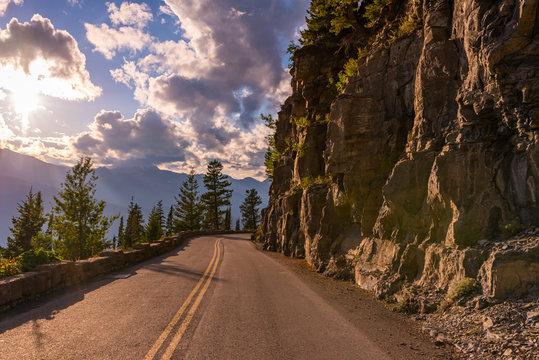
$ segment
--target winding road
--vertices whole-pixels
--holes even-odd
[[[172,252],[118,272],[105,275],[87,283],[18,307],[0,315],[0,359],[267,359],[389,359],[401,357],[372,340],[372,330],[351,321],[286,265],[257,250],[246,234],[196,237]],[[417,351],[413,359],[429,358],[432,354]]]

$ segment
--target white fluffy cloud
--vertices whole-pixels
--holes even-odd
[[[79,49],[76,41],[68,32],[61,30],[56,30],[50,20],[35,13],[30,22],[21,23],[15,18],[8,23],[5,30],[0,29],[0,87],[12,92],[27,92],[40,93],[59,98],[73,100],[83,99],[92,100],[101,94],[101,88],[92,83],[86,67],[86,59]]]
[[[22,5],[24,0],[0,0],[0,17],[4,15],[7,10],[7,9],[11,2],[12,3],[16,5]]]
[[[142,28],[146,26],[149,22],[153,20],[153,16],[149,7],[146,3],[135,3],[123,2],[118,9],[116,4],[110,2],[106,4],[108,9],[110,19],[112,23],[117,26],[120,25],[130,25]]]
[[[139,28],[123,26],[116,29],[110,27],[106,24],[102,24],[98,26],[90,24],[85,24],[87,38],[95,47],[93,51],[102,53],[107,59],[111,59],[115,56],[117,51],[128,50],[135,52],[143,49],[151,40],[151,36],[147,34]]]
[[[107,59],[111,59],[120,51],[129,51],[133,54],[143,49],[152,41],[152,37],[143,30],[148,23],[153,20],[153,16],[147,4],[143,3],[140,4],[136,3],[123,2],[119,8],[115,3],[106,3],[109,15],[113,28],[103,22],[100,26],[87,23],[85,24],[87,40],[94,45],[94,52],[101,52]]]

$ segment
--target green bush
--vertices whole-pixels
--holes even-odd
[[[22,268],[22,271],[31,271],[35,269],[39,265],[60,261],[63,259],[54,252],[45,250],[41,248],[38,249],[32,249],[23,253],[17,257],[17,260],[20,264]]]
[[[453,284],[449,290],[447,295],[447,299],[451,302],[454,302],[464,297],[469,295],[478,289],[479,285],[475,279],[466,277]]]
[[[388,0],[374,0],[373,2],[365,7],[365,12],[363,16],[367,21],[366,27],[373,27],[377,23],[381,16],[383,9],[392,1]]]
[[[21,265],[15,258],[12,258],[8,259],[0,259],[0,278],[6,277],[18,274],[22,272]]]

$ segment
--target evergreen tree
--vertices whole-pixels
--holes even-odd
[[[120,224],[118,230],[117,242],[115,248],[124,246],[125,235],[124,224],[124,220],[123,215],[120,219]]]
[[[156,207],[155,205],[152,209],[148,219],[148,223],[146,229],[146,238],[149,243],[151,243],[155,240],[159,240],[163,234],[161,216],[159,213],[159,205],[160,201]],[[162,211],[162,203],[161,205],[161,213]]]
[[[227,230],[231,230],[231,209],[230,207],[225,210],[224,219],[224,229]]]
[[[117,241],[117,237],[118,236],[114,235],[112,241],[112,248],[115,249],[117,248],[118,240]]]
[[[165,224],[166,226],[164,213],[163,206],[163,202],[164,201],[160,200],[157,202],[156,209],[156,215],[159,220],[159,224],[161,229],[161,236],[164,234]]]
[[[237,219],[235,227],[235,231],[239,231],[241,230],[240,227],[240,219]]]
[[[96,254],[111,245],[105,238],[106,234],[116,217],[108,217],[103,215],[106,203],[95,199],[97,177],[93,168],[93,163],[89,157],[83,157],[72,169],[67,172],[65,180],[58,195],[54,197],[55,205],[53,206],[54,218],[52,229],[57,239],[55,243],[55,249],[64,259],[84,259]]]
[[[128,208],[128,216],[125,229],[123,248],[132,248],[136,244],[144,241],[145,229],[144,230],[142,210],[139,205],[133,201],[133,198],[132,198]]]
[[[175,230],[174,217],[174,209],[172,205],[171,206],[167,217],[166,224],[166,235],[169,236],[173,234]]]
[[[212,160],[207,167],[207,172],[204,176],[204,184],[207,190],[208,191],[201,196],[201,201],[205,211],[205,222],[210,229],[218,230],[221,229],[221,216],[223,213],[221,207],[230,205],[230,198],[232,195],[232,190],[227,188],[232,184],[227,179],[229,176],[222,174],[223,165],[217,160]]]
[[[178,196],[176,199],[176,205],[174,213],[175,221],[176,224],[175,231],[195,230],[199,230],[201,226],[202,216],[202,211],[200,202],[200,198],[198,194],[198,184],[195,178],[195,171],[192,169],[186,181],[182,183]]]
[[[12,218],[12,226],[10,230],[12,237],[8,237],[7,242],[7,252],[9,255],[14,257],[32,248],[32,240],[40,231],[46,220],[43,215],[43,203],[41,193],[34,194],[31,188],[25,199],[17,205],[18,216]]]
[[[246,190],[246,197],[244,201],[240,206],[242,217],[242,221],[244,225],[244,229],[249,230],[254,230],[257,228],[260,217],[258,207],[262,202],[260,197],[255,189]]]

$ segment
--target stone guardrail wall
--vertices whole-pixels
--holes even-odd
[[[247,233],[240,231],[186,231],[152,243],[141,243],[136,245],[133,250],[125,251],[119,249],[115,250],[104,250],[97,257],[76,261],[65,261],[37,266],[35,271],[19,274],[0,280],[0,311],[4,311],[26,301],[31,300],[60,289],[73,286],[100,275],[127,267],[168,252],[181,245],[185,239],[197,236],[222,234]]]

